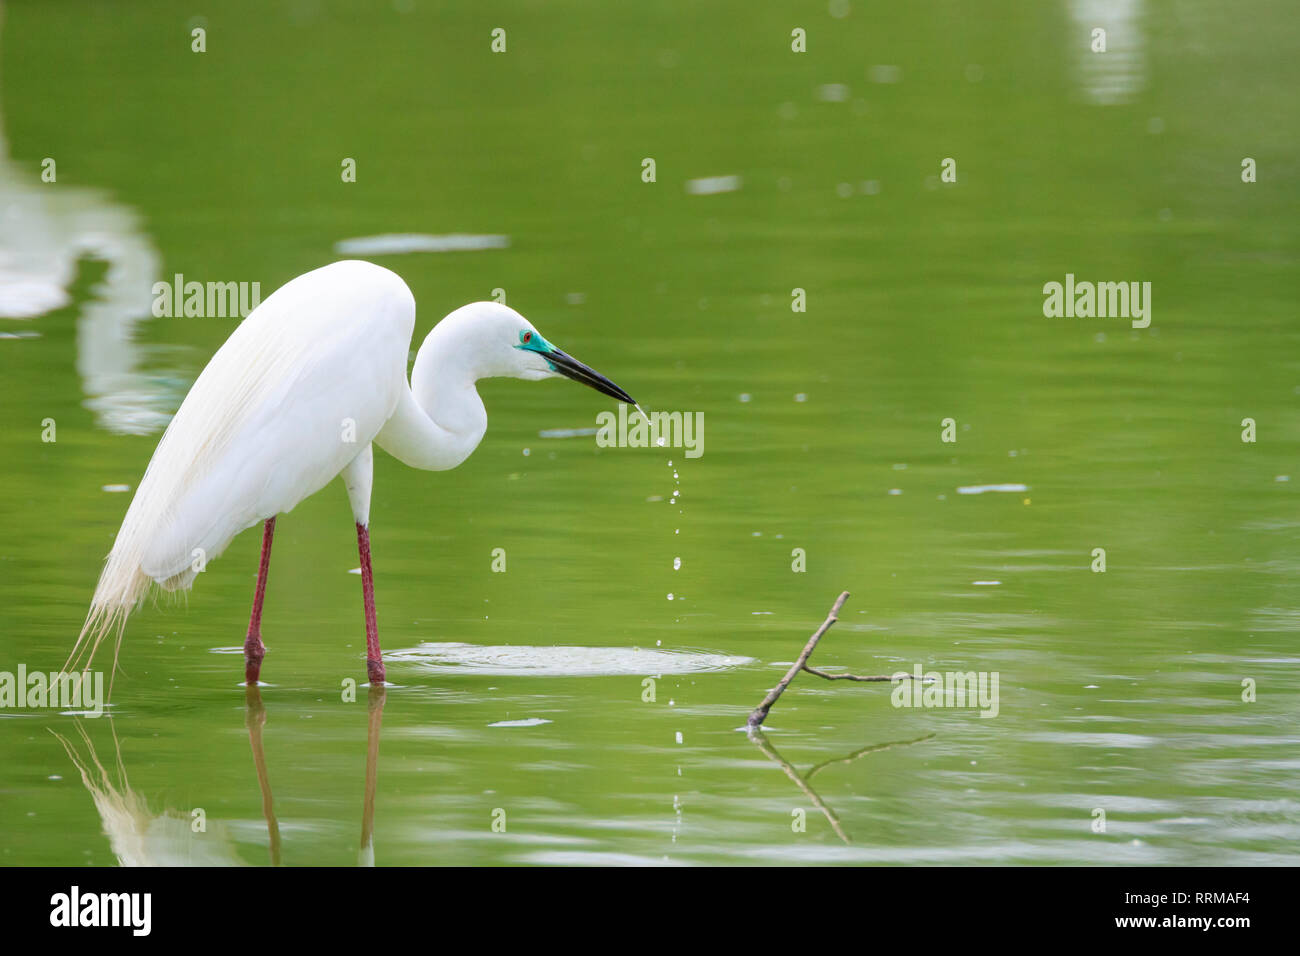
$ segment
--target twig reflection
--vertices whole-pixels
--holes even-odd
[[[834,831],[847,846],[851,842],[838,817],[830,806],[817,794],[808,781],[819,771],[829,765],[850,762],[869,753],[918,743],[933,737],[934,733],[913,739],[866,746],[841,757],[832,758],[815,765],[802,775],[772,746],[759,726],[748,726],[746,730],[749,740],[755,744],[765,756],[780,766],[782,770],[803,792],[817,809],[823,813]]]

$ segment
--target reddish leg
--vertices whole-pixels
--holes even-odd
[[[261,637],[260,625],[273,536],[276,518],[272,517],[265,521],[259,572],[245,646],[246,684],[255,685],[259,679],[261,665],[266,649]]]
[[[385,669],[378,640],[371,560],[371,553],[368,528],[358,522],[356,525],[361,566],[367,639],[367,664],[369,680],[373,684],[382,685],[385,680]]]

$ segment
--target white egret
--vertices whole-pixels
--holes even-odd
[[[102,639],[113,630],[119,649],[127,617],[156,583],[166,590],[187,589],[206,562],[218,556],[238,532],[263,522],[261,559],[245,646],[246,682],[256,683],[265,651],[260,625],[276,518],[341,474],[351,503],[360,553],[369,680],[381,684],[386,676],[377,633],[369,534],[369,510],[372,482],[372,441],[411,467],[429,470],[453,469],[471,454],[486,433],[487,413],[474,384],[484,377],[511,377],[534,381],[563,375],[631,405],[634,399],[611,381],[552,345],[521,314],[497,302],[476,302],[453,311],[432,329],[419,349],[408,386],[405,369],[415,320],[415,301],[405,282],[391,271],[366,261],[341,261],[299,276],[278,289],[247,316],[204,368],[163,435],[137,489],[99,579],[86,621],[65,668],[89,664]]]

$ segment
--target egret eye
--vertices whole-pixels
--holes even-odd
[[[532,337],[532,332],[528,330],[524,330],[520,335],[521,343],[527,344],[531,341]]]

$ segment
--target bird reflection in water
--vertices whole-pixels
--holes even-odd
[[[162,866],[229,866],[241,865],[227,828],[221,821],[205,822],[206,832],[195,832],[191,815],[175,809],[166,809],[156,815],[151,811],[144,797],[130,787],[113,718],[108,717],[114,748],[114,773],[107,770],[98,758],[95,748],[81,721],[75,722],[80,741],[72,741],[52,730],[79,772],[99,814],[112,851],[122,867]]]
[[[111,848],[121,866],[243,866],[226,823],[206,819],[203,830],[195,831],[192,815],[170,808],[154,814],[143,796],[130,786],[112,717],[108,718],[114,749],[114,768],[111,773],[101,762],[81,720],[75,723],[80,740],[72,740],[52,730],[78,771],[99,815]],[[270,865],[279,866],[282,861],[282,840],[274,806],[263,736],[268,714],[257,686],[247,686],[245,721],[262,801],[262,809],[267,828]],[[358,865],[374,866],[375,801],[379,742],[387,688],[370,687],[367,710],[367,744],[361,834]]]

